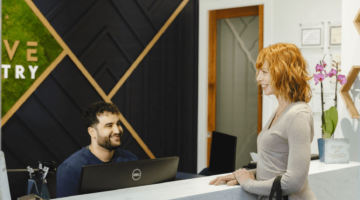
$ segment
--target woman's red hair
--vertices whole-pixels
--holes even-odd
[[[259,71],[263,68],[264,63],[267,62],[269,67],[270,76],[272,81],[271,81],[270,85],[276,97],[280,96],[286,100],[292,102],[303,101],[307,103],[309,102],[312,96],[311,89],[308,81],[313,77],[309,75],[308,66],[300,51],[294,44],[278,43],[263,49],[259,54],[257,59],[256,66],[257,71],[256,76],[257,76]]]

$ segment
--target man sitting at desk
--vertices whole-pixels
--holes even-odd
[[[129,151],[118,148],[121,144],[121,139],[123,132],[120,122],[119,116],[120,112],[113,103],[98,102],[89,106],[82,115],[82,120],[87,129],[91,139],[91,144],[88,146],[74,153],[59,166],[57,170],[57,197],[65,197],[79,194],[78,193],[79,185],[82,167],[86,165],[92,165],[108,163],[115,163],[138,160],[136,156]]]

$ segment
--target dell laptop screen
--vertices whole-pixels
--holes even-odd
[[[175,180],[179,159],[178,157],[166,157],[168,158],[163,158],[117,163],[83,166],[82,171],[79,189],[79,193],[82,194],[105,191],[119,189],[152,184],[170,181],[174,181]]]

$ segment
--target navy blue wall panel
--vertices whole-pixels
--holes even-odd
[[[197,153],[197,131],[198,59],[198,0],[190,0],[185,7],[112,99],[124,116],[156,157],[179,156],[180,160],[178,171],[196,173]],[[179,0],[73,0],[33,0],[36,5],[106,94],[108,94],[182,1]],[[86,129],[81,122],[81,114],[88,105],[103,99],[67,55],[2,128],[3,138],[3,148],[8,169],[24,169],[28,166],[36,167],[39,160],[54,160],[59,164],[73,153],[90,143],[90,139]],[[122,148],[129,150],[142,159],[149,159],[147,155],[125,127]],[[11,192],[14,199],[25,193],[25,185],[12,173],[9,177]]]

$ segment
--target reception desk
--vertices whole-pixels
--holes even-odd
[[[61,198],[64,200],[114,200],[124,199],[129,200],[141,200],[145,199],[152,200],[164,199],[199,200],[219,199],[234,200],[256,200],[258,196],[248,193],[241,189],[240,185],[234,186],[228,186],[224,184],[217,186],[207,184],[217,176],[210,176],[205,177],[183,180],[151,185],[111,191]],[[343,199],[360,200],[360,163],[354,162],[350,162],[350,164],[325,164],[315,160],[316,161],[311,161],[309,175],[308,176],[309,183],[318,200],[338,200]]]

